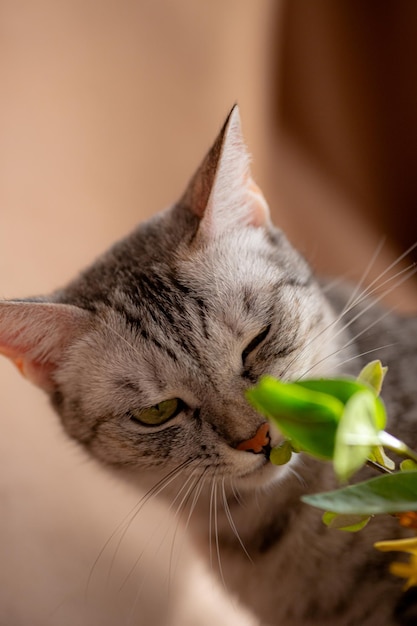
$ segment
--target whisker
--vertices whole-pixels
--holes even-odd
[[[214,494],[215,492],[214,501],[214,517],[215,533],[216,549],[218,566],[221,579],[226,592],[229,592],[225,581],[220,551],[220,546],[218,528],[218,520],[217,497],[217,480],[214,484]]]
[[[372,302],[369,307],[377,303],[414,275],[417,271],[417,267],[413,264],[407,266],[372,289],[373,286],[389,271],[417,246],[417,242],[407,250],[399,257],[375,279],[369,285],[356,300],[349,305],[345,305],[341,312],[335,318],[308,341],[301,351],[292,358],[282,372],[281,377],[284,378],[287,372],[294,363],[304,355],[307,349],[325,333],[338,324],[344,316],[365,300],[381,289],[384,286],[395,280],[400,276],[403,276],[402,280],[397,282],[392,286],[381,293]],[[336,334],[333,339],[343,332],[343,327]],[[380,249],[377,249],[378,254]],[[354,320],[358,319],[355,316]]]
[[[370,286],[363,290],[359,297],[355,301],[348,310],[344,311],[343,315],[347,314],[352,309],[360,304],[374,294],[379,292],[384,286],[395,280],[406,273],[407,275],[404,280],[394,284],[390,292],[383,293],[381,298],[378,298],[378,301],[383,298],[389,293],[394,290],[409,278],[416,272],[416,268],[414,264],[411,264],[404,268],[403,268],[391,276],[385,279],[382,283],[378,282],[372,289]]]
[[[308,483],[305,477],[300,474],[295,468],[294,470],[293,464],[290,463],[290,464],[286,466],[288,467],[289,471],[295,476],[304,489],[308,489]],[[301,465],[305,467],[305,461],[302,456],[298,455],[297,458],[297,465]]]
[[[237,488],[232,479],[230,479],[230,483],[233,495],[236,501],[240,506],[244,507],[245,503],[240,492]]]
[[[204,486],[204,479],[205,475],[209,468],[208,465],[201,473],[197,478],[193,486],[194,493],[190,508],[184,527],[182,535],[182,539],[180,545],[179,545],[177,562],[174,568],[171,569],[171,555],[173,558],[173,550],[172,548],[170,558],[169,577],[169,582],[172,576],[174,576],[179,562],[179,557],[183,548],[191,518],[196,506],[201,493]],[[174,540],[175,542],[175,535]]]
[[[127,574],[119,588],[119,591],[121,591],[138,565],[145,552],[145,548],[144,548]],[[168,508],[169,512],[172,509],[175,503],[185,489],[188,483],[191,481],[192,477],[190,475],[185,482],[180,488],[176,494],[173,500],[170,504]],[[148,539],[148,543],[156,536],[164,520],[160,520],[159,524],[154,528],[152,533]],[[167,529],[163,537],[162,537],[160,546],[162,545],[170,529]]]
[[[185,525],[185,531],[187,531],[190,523],[191,517],[195,509],[198,500],[204,487],[206,474],[210,468],[208,464],[203,470],[198,477],[196,482],[194,486],[195,490],[193,498],[187,518]]]
[[[396,343],[389,343],[391,344],[387,344],[362,352],[344,360],[340,363],[340,365],[344,365],[346,363],[367,355],[378,351],[387,348],[392,347],[396,345]]]
[[[314,362],[308,369],[303,372],[297,380],[304,378],[311,370],[321,363],[325,361],[329,358],[338,354],[354,344],[357,339],[370,330],[385,318],[390,315],[390,311],[384,311],[384,313],[374,320],[363,329],[353,336],[354,337],[349,337],[345,344],[326,356]],[[345,363],[351,359],[346,359],[342,362]],[[339,367],[342,363],[338,363]]]
[[[398,257],[376,277],[371,281],[361,293],[358,299],[353,302],[353,297],[349,297],[349,302],[350,308],[352,308],[369,296],[376,292],[386,284],[396,279],[396,278],[414,267],[416,263],[411,263],[386,279],[381,283],[381,279],[392,269],[397,265],[411,252],[417,247],[417,241]],[[346,306],[341,313],[345,314],[348,307]],[[368,267],[365,272],[365,276],[368,275]],[[371,261],[371,267],[373,263],[373,258]],[[380,252],[377,248],[377,254]],[[354,293],[357,293],[357,288]],[[413,271],[410,276],[414,273]],[[381,244],[379,246],[380,249]]]
[[[177,522],[173,538],[173,542],[170,557],[170,561],[168,573],[168,593],[166,599],[167,607],[169,604],[170,592],[169,594],[171,575],[171,563],[173,544],[174,546],[180,520],[179,514],[183,506],[193,489],[198,479],[196,481],[195,476],[190,475],[181,487],[170,504],[167,510],[172,510],[176,501],[180,498],[182,492],[186,490],[186,492],[177,508],[176,512],[174,514],[174,518],[177,518]],[[146,546],[141,552],[120,586],[119,591],[120,592],[127,582],[137,567],[146,550]],[[129,620],[133,619],[135,608],[136,608],[141,595],[145,579],[142,577],[142,582],[135,595],[135,598],[130,610],[129,616]],[[167,528],[158,546],[153,553],[153,558],[156,558],[164,543],[170,528]],[[159,530],[162,522],[167,520],[162,520],[155,529],[150,538],[151,541]],[[192,485],[188,485],[191,481]]]
[[[213,560],[212,539],[212,534],[213,530],[212,526],[213,522],[212,523],[213,517],[213,501],[214,493],[215,479],[213,476],[212,481],[210,496],[209,513],[209,547],[210,567],[213,572]]]
[[[192,462],[188,459],[169,472],[147,491],[117,526],[100,550],[91,567],[87,581],[85,593],[88,594],[94,572],[105,551],[118,532],[126,525],[116,547],[116,552],[112,559],[108,576],[109,579],[111,569],[114,564],[115,558],[122,541],[128,529],[135,517],[139,514],[142,509],[151,498],[158,494],[176,478],[186,466]]]
[[[331,338],[334,340],[343,333],[363,315],[369,310],[380,302],[383,298],[394,290],[400,285],[417,272],[417,267],[412,267],[405,270],[401,270],[400,274],[405,274],[400,281],[388,288],[376,298],[370,301],[369,303],[342,326],[336,332]],[[340,315],[323,330],[307,342],[301,351],[291,361],[284,370],[281,376],[283,378],[291,365],[293,365],[299,358],[303,356],[312,343],[320,337],[324,332],[328,331],[331,327],[340,322],[342,316]],[[310,367],[308,371],[331,356],[333,356],[342,350],[342,348],[338,348],[335,352],[327,355],[321,360],[316,362]],[[344,315],[348,314],[359,303],[355,303],[349,309],[345,311]],[[386,281],[390,282],[391,278]]]
[[[354,302],[357,295],[360,291],[363,285],[382,249],[386,241],[386,237],[383,237],[378,244],[376,249],[367,265],[363,274],[352,293],[347,302],[342,312],[342,317],[344,313],[351,305]]]
[[[174,550],[178,532],[181,519],[181,514],[187,503],[189,499],[191,494],[194,490],[199,482],[201,476],[192,476],[191,484],[188,488],[185,494],[181,500],[174,515],[174,519],[176,519],[176,524],[174,532],[172,539],[170,552],[169,559],[169,564],[167,576],[168,578],[168,588],[169,590],[172,577],[173,570]],[[186,528],[184,530],[183,537],[185,537]],[[183,542],[179,545],[182,546]]]
[[[417,268],[412,268],[399,282],[387,289],[375,299],[370,301],[366,306],[357,313],[342,327],[336,333],[333,337],[334,340],[338,336],[343,332],[369,310],[378,304],[384,297],[390,293],[400,285],[404,282],[417,271]]]
[[[405,258],[415,249],[417,248],[417,242],[416,242],[410,246],[400,255],[371,282],[367,287],[367,289],[371,288],[384,276],[392,269],[397,265]],[[406,267],[411,267],[415,264],[411,263]]]
[[[231,529],[233,533],[237,539],[243,550],[245,554],[251,563],[254,563],[246,548],[240,536],[233,519],[227,499],[225,491],[225,479],[223,476],[222,483],[222,490],[223,504],[226,515]]]

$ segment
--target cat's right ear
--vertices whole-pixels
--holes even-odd
[[[211,237],[238,226],[264,227],[270,223],[269,210],[267,203],[261,191],[252,178],[250,167],[250,156],[243,139],[238,105],[235,105],[228,117],[215,142],[192,179],[180,203],[201,219],[199,233],[202,237]]]
[[[91,314],[84,310],[70,305],[42,302],[16,301],[0,302],[0,353],[11,359],[23,375],[47,392],[51,392],[55,389],[54,374],[67,348],[87,331],[91,322]]]

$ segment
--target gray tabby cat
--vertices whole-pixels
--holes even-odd
[[[266,201],[250,176],[248,153],[243,142],[238,111],[236,106],[178,204],[154,217],[116,245],[66,287],[46,297],[0,303],[0,351],[14,361],[24,375],[47,392],[68,434],[107,467],[172,501],[180,492],[194,538],[227,586],[267,625],[391,626],[417,623],[416,591],[402,595],[402,583],[388,574],[389,555],[373,550],[373,541],[400,536],[399,524],[390,517],[380,518],[356,535],[325,529],[320,512],[300,502],[301,494],[334,487],[331,467],[300,455],[280,469],[269,463],[269,451],[281,438],[246,402],[243,392],[266,373],[287,379],[358,372],[363,364],[361,354],[390,343],[372,354],[390,367],[383,395],[393,421],[390,427],[413,444],[417,414],[417,320],[384,315],[378,307],[344,289],[326,298],[305,261],[297,254],[280,231],[271,224]]]

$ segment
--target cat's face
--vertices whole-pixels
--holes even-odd
[[[79,278],[44,302],[9,302],[0,304],[0,349],[17,363],[21,370],[49,393],[67,431],[104,463],[127,468],[136,473],[166,471],[185,465],[208,476],[229,477],[242,486],[266,483],[276,475],[262,452],[262,443],[277,444],[279,435],[262,429],[265,420],[249,406],[243,392],[265,373],[286,379],[334,371],[336,343],[331,313],[305,262],[295,253],[282,234],[270,224],[265,201],[250,177],[246,153],[241,138],[238,114],[235,109],[180,203],[153,219],[111,250]],[[241,445],[259,434],[260,449]]]

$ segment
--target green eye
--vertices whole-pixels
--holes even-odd
[[[143,409],[130,411],[130,417],[135,420],[145,425],[156,426],[162,424],[179,413],[182,408],[183,404],[181,400],[174,398],[162,402],[150,407]]]

